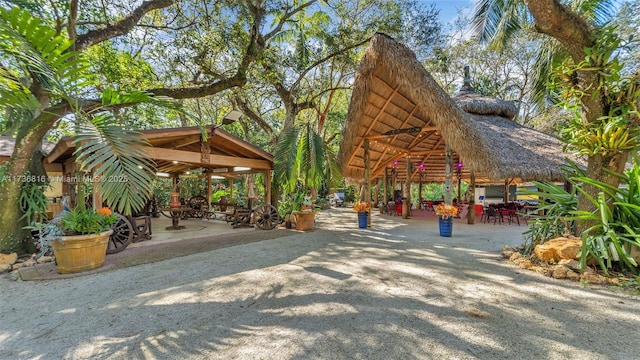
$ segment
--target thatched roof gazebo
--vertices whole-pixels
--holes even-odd
[[[415,54],[403,45],[383,34],[376,34],[372,39],[360,66],[355,83],[338,158],[343,176],[355,179],[364,179],[365,172],[364,151],[365,140],[369,140],[369,161],[371,168],[370,180],[381,178],[385,168],[396,167],[398,176],[405,177],[407,156],[413,166],[412,179],[417,182],[421,163],[426,181],[439,182],[444,180],[445,156],[445,144],[451,147],[455,162],[463,161],[463,177],[468,178],[471,171],[475,172],[477,183],[491,183],[510,178],[518,182],[536,180],[562,180],[561,166],[566,156],[562,151],[562,143],[554,136],[525,127],[513,121],[516,115],[516,108],[512,103],[475,94],[468,84],[462,88],[458,96],[451,98],[436,82],[417,60]]]
[[[451,98],[437,83],[418,61],[412,51],[384,34],[376,34],[371,40],[357,73],[338,158],[343,176],[356,180],[378,180],[391,173],[400,181],[412,181],[441,182],[445,180],[446,146],[451,149],[453,163],[463,163],[462,178],[468,180],[474,175],[475,183],[520,182],[535,180],[562,180],[561,166],[565,161],[566,154],[562,153],[562,144],[556,137],[522,126],[514,121],[518,111],[513,103],[476,94],[467,80],[457,96]]]

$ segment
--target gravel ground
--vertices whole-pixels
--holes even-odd
[[[477,224],[472,226],[456,221],[452,238],[440,238],[435,221],[374,216],[372,229],[357,229],[355,214],[349,209],[332,209],[319,214],[314,232],[289,232],[280,237],[70,279],[24,282],[10,280],[8,275],[0,277],[0,359],[422,359],[633,359],[640,353],[640,318],[638,299],[605,287],[583,287],[580,283],[552,279],[517,268],[499,257],[502,245],[520,245],[525,227]]]

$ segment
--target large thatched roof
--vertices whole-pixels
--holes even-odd
[[[417,181],[422,167],[423,181],[440,181],[444,180],[445,156],[445,143],[453,150],[454,163],[460,161],[464,164],[463,177],[468,179],[470,169],[476,172],[476,182],[491,182],[511,178],[521,181],[550,179],[557,180],[562,179],[560,167],[565,161],[561,142],[553,136],[522,126],[513,121],[517,111],[512,103],[475,94],[467,82],[454,99],[444,92],[417,60],[415,54],[403,45],[383,34],[378,34],[373,37],[362,61],[356,78],[338,159],[344,176],[356,179],[364,179],[364,140],[369,139],[371,179],[383,176],[385,168],[393,168],[400,179],[406,177],[407,157],[412,165],[412,180]]]

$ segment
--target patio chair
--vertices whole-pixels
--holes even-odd
[[[389,201],[387,205],[387,210],[388,214],[393,215],[397,215],[395,202],[391,201]]]
[[[151,216],[128,216],[127,219],[131,224],[133,228],[134,234],[133,242],[148,240],[152,238]]]
[[[502,215],[498,210],[493,207],[488,207],[484,213],[485,217],[485,222],[489,223],[493,217],[494,226],[498,221],[503,224],[503,219]]]

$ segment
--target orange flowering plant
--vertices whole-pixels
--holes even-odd
[[[442,203],[441,203],[436,206],[435,211],[436,215],[440,216],[443,218],[447,218],[452,217],[457,215],[458,211],[457,207],[453,206],[454,205],[449,205]]]
[[[369,212],[371,207],[370,203],[366,202],[357,202],[356,204],[355,202],[353,209],[357,212]]]

